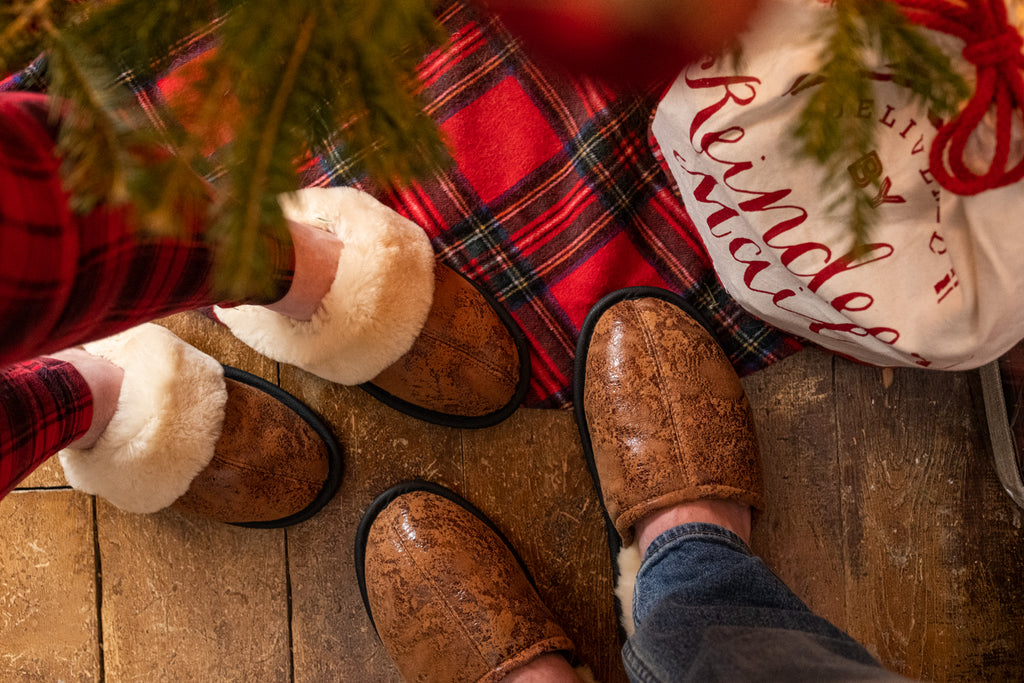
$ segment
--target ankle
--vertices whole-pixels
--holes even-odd
[[[69,362],[82,377],[88,386],[93,400],[92,421],[87,431],[67,447],[81,450],[91,448],[103,433],[117,409],[124,376],[124,370],[102,357],[92,355],[79,346],[50,355],[50,357]]]
[[[736,501],[719,499],[705,499],[680,504],[658,510],[639,521],[635,527],[636,535],[641,555],[645,554],[649,546],[659,535],[672,528],[686,523],[701,522],[714,524],[735,532],[745,543],[750,544],[752,514],[750,506]]]
[[[265,305],[268,309],[294,319],[306,321],[311,319],[319,307],[321,301],[330,289],[335,279],[343,242],[331,232],[300,223],[289,221],[289,230],[292,239],[295,257],[294,276],[288,292],[278,301]]]
[[[572,667],[563,655],[555,653],[546,653],[511,671],[502,679],[502,683],[565,683],[576,682],[580,680],[576,675]]]

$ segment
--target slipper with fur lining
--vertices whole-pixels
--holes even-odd
[[[489,294],[444,264],[437,263],[425,231],[369,195],[352,188],[310,188],[280,198],[286,218],[335,233],[343,243],[334,282],[311,321],[297,321],[259,306],[215,307],[215,316],[243,342],[273,360],[293,365],[335,383],[360,386],[390,407],[431,423],[463,428],[493,426],[513,413],[523,399],[529,384],[529,353],[525,337],[510,316]]]
[[[428,316],[434,292],[434,253],[425,232],[366,193],[350,188],[309,188],[278,199],[287,219],[331,231],[343,242],[334,282],[310,321],[298,321],[260,306],[215,307],[215,314],[240,340],[269,358],[295,366],[338,384],[355,385],[371,380],[410,349]]]
[[[64,449],[58,456],[71,487],[106,499],[119,508],[135,513],[151,513],[168,507],[236,525],[263,528],[288,526],[309,519],[333,497],[340,483],[341,450],[326,424],[288,393],[248,373],[223,366],[158,325],[148,323],[115,336],[85,345],[86,351],[107,359],[125,371],[116,413],[95,445],[89,449]]]
[[[595,460],[594,449],[585,407],[587,365],[595,330],[606,312],[622,302],[643,299],[656,299],[678,309],[710,335],[718,360],[724,358],[717,344],[712,327],[697,310],[675,293],[652,287],[632,287],[612,292],[596,303],[586,317],[580,331],[574,364],[573,390],[575,415],[588,468],[604,511],[620,627],[620,637],[623,641],[635,631],[632,608],[634,585],[642,560],[635,534],[622,531],[632,523],[622,524],[623,510],[617,509],[620,524],[616,525],[610,513]],[[759,462],[755,458],[750,467],[756,472],[746,486],[727,486],[718,481],[678,481],[666,476],[664,490],[650,492],[650,499],[628,511],[632,518],[653,506],[703,497],[744,497],[756,507],[761,503],[757,484],[760,480]],[[744,462],[751,457],[750,447],[756,456],[756,440],[752,445],[741,438],[737,461]],[[648,470],[660,471],[663,464],[653,457]],[[731,399],[720,402],[742,413],[742,405],[732,406]],[[623,535],[627,535],[628,544],[623,545]],[[628,372],[616,366],[616,372]],[[622,377],[624,385],[631,378]]]

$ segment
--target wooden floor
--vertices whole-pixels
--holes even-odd
[[[166,321],[179,334],[221,360],[274,380],[328,418],[347,452],[342,492],[317,518],[290,530],[246,530],[186,518],[172,512],[135,517],[65,487],[59,466],[52,461],[0,504],[0,681],[393,681],[398,676],[364,615],[351,562],[354,531],[364,508],[378,492],[403,479],[423,477],[451,486],[491,516],[520,550],[538,583],[540,591],[602,681],[623,680],[615,633],[608,558],[601,519],[570,412],[522,410],[497,428],[466,432],[422,424],[386,409],[358,389],[338,387],[256,356],[204,319],[192,313]],[[850,632],[887,665],[909,676],[939,681],[1024,680],[1024,535],[1021,512],[1002,491],[992,470],[974,375],[864,368],[811,349],[745,380],[763,446],[769,509],[756,526],[755,548],[810,607]]]

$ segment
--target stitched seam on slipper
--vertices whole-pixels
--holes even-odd
[[[479,644],[472,634],[463,622],[437,585],[431,578],[430,574],[422,569],[417,562],[413,554],[406,551],[406,555],[410,560],[416,570],[420,575],[430,586],[435,595],[440,598],[442,603],[459,627],[463,634],[472,645],[480,660],[486,666],[490,668],[487,658],[484,656]],[[405,543],[394,522],[391,522],[392,530],[404,550],[406,548]]]
[[[635,305],[630,305],[629,310],[636,320],[657,372],[657,376],[662,390],[658,392],[660,400],[667,413],[673,436],[673,449],[675,453],[674,461],[682,481],[689,481],[690,477],[683,464],[684,459],[681,447],[681,437],[672,406],[664,392],[665,386],[665,378],[660,355],[657,351],[653,338],[647,325],[637,311]]]
[[[500,379],[505,379],[511,381],[513,375],[500,367],[492,363],[483,362],[479,357],[469,352],[464,346],[452,343],[443,338],[424,330],[419,337],[428,338],[448,348],[463,352],[464,358],[463,362],[471,363],[488,371],[491,375]]]
[[[257,467],[227,459],[221,457],[220,461],[236,467],[237,469],[252,473],[267,475],[277,479],[285,479],[295,482],[305,484],[317,484],[318,482],[312,479],[306,479],[285,473]],[[217,459],[216,454],[213,458]]]

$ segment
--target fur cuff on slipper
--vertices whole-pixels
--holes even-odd
[[[167,507],[187,491],[192,481],[210,463],[222,427],[227,396],[222,367],[217,361],[187,344],[165,329],[153,324],[145,324],[110,338],[85,345],[86,351],[107,359],[125,371],[116,413],[94,447],[86,450],[66,449],[59,454],[67,482],[76,489],[103,497],[116,506],[130,512],[150,513]]]
[[[334,382],[351,386],[371,380],[405,354],[417,339],[432,304],[435,260],[426,232],[367,194],[351,188],[310,188],[279,199],[287,219],[332,231],[343,243],[335,280],[311,321],[300,322],[255,305],[215,310],[218,318],[243,342],[273,360],[291,364]]]

